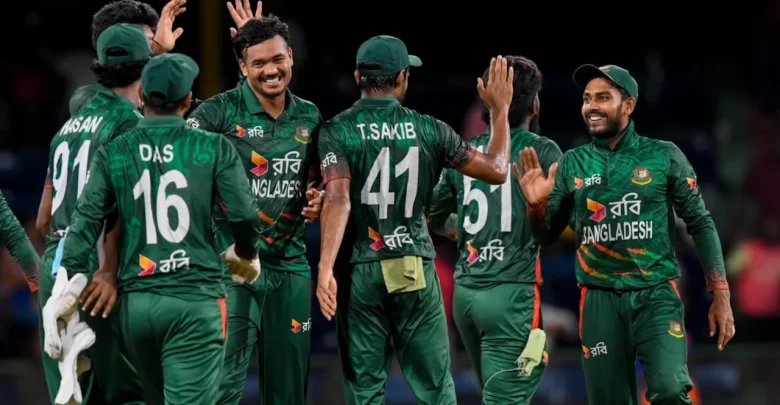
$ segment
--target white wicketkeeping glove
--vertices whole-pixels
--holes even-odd
[[[229,263],[229,270],[232,280],[238,283],[254,283],[260,275],[261,269],[259,258],[256,256],[250,261],[242,259],[235,254],[235,244],[232,244],[222,255],[223,260]]]
[[[86,286],[88,281],[85,275],[78,273],[69,280],[66,269],[60,266],[57,274],[51,297],[47,301],[42,310],[42,322],[45,336],[44,345],[44,350],[52,359],[60,359],[62,354],[62,343],[59,333],[58,320],[62,320],[67,324],[71,316],[77,312],[78,297]]]
[[[69,317],[67,323],[60,321],[60,325],[65,325],[59,330],[62,343],[62,359],[57,363],[61,378],[61,383],[55,399],[55,405],[77,405],[83,403],[83,398],[80,385],[77,377],[91,367],[91,363],[88,358],[78,356],[81,352],[89,348],[95,343],[96,339],[94,331],[88,327],[86,323],[80,321],[78,311]]]

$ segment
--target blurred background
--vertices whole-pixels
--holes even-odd
[[[571,74],[581,63],[617,64],[629,69],[640,83],[640,99],[634,117],[639,134],[676,142],[695,167],[704,196],[720,232],[732,290],[737,332],[735,340],[720,354],[708,334],[707,315],[710,301],[697,257],[683,224],[679,224],[678,255],[682,268],[681,292],[686,300],[691,372],[696,385],[695,404],[763,405],[780,403],[780,135],[780,1],[751,1],[722,6],[655,2],[610,3],[518,2],[484,0],[477,4],[424,1],[377,2],[266,0],[263,11],[276,14],[290,25],[295,64],[291,90],[316,104],[326,119],[349,107],[359,96],[352,77],[356,50],[361,42],[376,34],[398,35],[425,64],[412,72],[406,105],[445,121],[467,138],[483,131],[474,85],[494,54],[518,54],[534,59],[544,74],[541,115],[542,134],[556,141],[563,151],[589,141],[580,115],[580,92],[571,81]],[[90,17],[107,1],[83,0],[72,2],[38,1],[9,3],[0,25],[6,45],[0,65],[0,187],[40,252],[44,244],[33,228],[47,166],[48,142],[67,117],[67,100],[75,88],[92,82],[89,66],[94,54],[90,42]],[[573,270],[573,243],[570,232],[561,242],[544,250],[543,320],[552,346],[549,366],[533,404],[586,404],[577,329],[578,292]],[[37,331],[37,310],[32,304],[20,269],[4,249],[0,253],[0,396],[2,404],[45,404]],[[175,50],[193,56],[202,67],[194,94],[202,100],[237,85],[237,65],[231,49],[228,29],[232,24],[223,1],[189,0],[186,13],[175,22],[186,29]],[[343,404],[334,325],[324,320],[313,303],[312,362],[308,394],[311,404]],[[479,404],[479,387],[453,325],[451,335],[454,374],[460,404]],[[436,239],[439,256],[436,262],[450,317],[455,251],[452,242]],[[387,404],[415,403],[396,365],[388,383]],[[307,231],[310,264],[317,269],[320,230],[316,224]],[[259,403],[256,370],[247,379],[245,403]],[[153,0],[148,2],[160,11],[165,2]]]

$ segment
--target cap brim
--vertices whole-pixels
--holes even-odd
[[[576,69],[572,76],[573,80],[577,86],[584,90],[589,82],[593,79],[598,78],[605,78],[614,81],[608,74],[604,72],[596,66],[591,64],[582,65]]]
[[[422,62],[420,58],[414,55],[409,55],[409,62],[410,66],[417,67],[418,67],[422,66]]]

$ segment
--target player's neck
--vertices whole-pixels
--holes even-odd
[[[286,103],[286,91],[274,97],[270,98],[262,96],[255,91],[255,95],[264,111],[268,114],[275,119],[277,119],[281,116],[285,109]]]
[[[364,90],[362,91],[361,92],[361,98],[394,98],[393,92],[392,90],[386,91]]]
[[[610,150],[614,150],[616,146],[622,137],[624,136],[629,124],[628,119],[621,127],[620,129],[615,136],[612,137],[607,139],[607,146],[608,144]]]
[[[112,88],[112,92],[116,94],[124,97],[130,101],[134,106],[138,107],[142,106],[142,101],[139,94],[138,86],[141,82],[137,82],[125,87],[120,87]]]

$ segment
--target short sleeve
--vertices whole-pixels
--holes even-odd
[[[439,148],[442,154],[444,162],[447,166],[456,169],[464,166],[473,160],[477,151],[464,139],[458,134],[448,125],[438,120],[435,120],[436,139],[437,139]]]
[[[321,161],[321,167],[323,182],[327,184],[330,181],[341,178],[351,178],[351,175],[347,158],[345,145],[339,137],[337,131],[330,125],[326,123],[321,126],[319,131],[318,150],[319,157]]]

